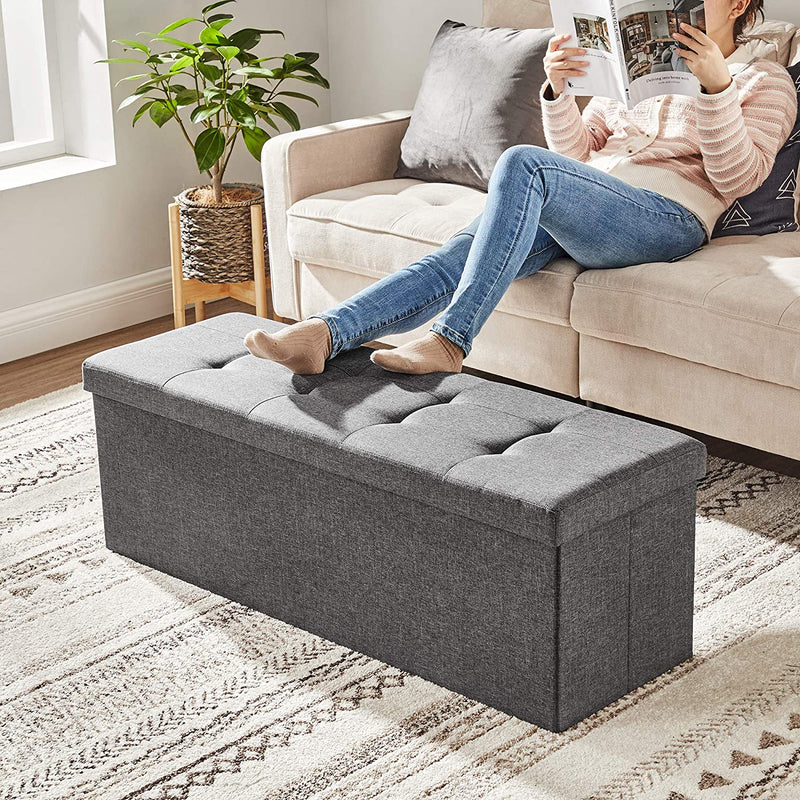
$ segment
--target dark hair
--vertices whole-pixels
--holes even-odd
[[[743,43],[748,39],[743,33],[744,29],[753,26],[756,22],[757,13],[761,13],[762,21],[765,19],[763,10],[764,0],[750,0],[747,8],[744,13],[737,17],[734,22],[733,35],[735,43]]]

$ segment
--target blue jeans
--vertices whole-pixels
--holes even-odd
[[[699,249],[706,241],[706,232],[697,216],[682,205],[651,190],[633,186],[593,166],[538,146],[525,144],[509,147],[499,158],[490,179],[485,209],[474,221],[430,254],[373,284],[334,307],[310,316],[325,319],[332,333],[331,357],[381,336],[408,331],[443,312],[431,328],[459,346],[468,356],[474,338],[513,280],[531,275],[558,257],[569,256],[585,268],[614,268],[659,261],[675,261]]]

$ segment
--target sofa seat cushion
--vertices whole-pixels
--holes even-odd
[[[400,269],[434,251],[471,222],[482,212],[486,201],[486,193],[476,189],[454,184],[403,178],[370,182],[316,194],[295,202],[287,211],[287,231],[290,250],[296,260],[364,275],[379,279]],[[558,258],[534,275],[515,281],[497,306],[500,311],[568,327],[573,281],[582,268],[570,258]]]
[[[586,270],[577,277],[571,315],[572,326],[581,334],[640,347],[753,378],[800,389],[800,232],[714,239],[692,255],[672,263],[661,262],[608,270]]]

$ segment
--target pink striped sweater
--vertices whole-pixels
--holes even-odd
[[[673,94],[642,100],[629,112],[621,101],[593,96],[581,113],[574,95],[561,94],[553,101],[543,95],[552,96],[547,80],[540,89],[544,133],[549,149],[592,165],[635,186],[650,189],[680,203],[698,216],[706,231],[708,242],[716,220],[734,200],[755,190],[768,177],[778,152],[791,132],[797,114],[797,93],[788,71],[779,64],[761,58],[743,61],[744,51],[742,45],[726,59],[733,81],[727,88],[715,94],[702,93],[696,98]]]

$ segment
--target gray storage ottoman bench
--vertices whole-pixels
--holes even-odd
[[[318,376],[296,376],[282,366],[250,356],[241,339],[254,326],[274,331],[283,323],[230,313],[96,354],[83,363],[84,387],[93,393],[106,542],[112,550],[546,728],[561,731],[692,655],[695,482],[705,473],[705,447],[695,439],[670,430],[468,374],[407,375],[387,372],[370,362],[368,347],[341,354]]]

